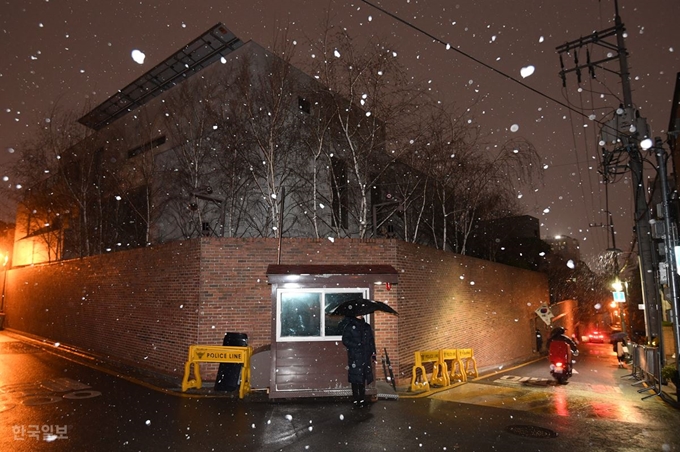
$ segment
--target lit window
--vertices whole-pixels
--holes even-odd
[[[352,299],[368,297],[368,289],[352,288],[346,289],[279,289],[277,295],[277,340],[288,341],[331,340],[340,340],[341,333],[337,327],[344,317],[327,314],[343,302]]]

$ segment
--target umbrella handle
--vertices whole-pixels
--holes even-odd
[[[388,349],[384,348],[385,357],[385,361],[387,365],[389,372],[390,377],[390,381],[392,385],[394,390],[396,391],[396,383],[394,377],[393,371],[387,350]]]
[[[388,373],[386,363],[385,357],[383,357],[381,361],[382,361],[382,365],[385,379],[387,381],[389,381],[388,377]]]

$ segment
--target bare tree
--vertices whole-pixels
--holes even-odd
[[[67,255],[86,256],[98,251],[99,235],[96,205],[98,201],[99,191],[96,183],[100,153],[90,151],[98,148],[86,129],[78,124],[75,112],[64,111],[56,104],[46,116],[43,124],[38,133],[21,147],[19,158],[12,167],[12,178],[25,189],[17,194],[27,213],[26,234],[43,238],[49,251],[48,260],[63,253],[60,247],[63,242],[70,249],[63,251]],[[71,231],[73,240],[62,241],[63,229]]]
[[[298,116],[299,94],[303,89],[299,82],[298,72],[291,65],[289,59],[293,51],[281,51],[281,57],[276,57],[263,50],[260,55],[247,55],[229,85],[236,90],[237,101],[232,102],[231,112],[237,120],[233,138],[236,142],[235,150],[247,166],[253,189],[249,205],[250,225],[260,236],[279,236],[278,224],[284,202],[283,187],[287,196],[293,196],[304,182],[294,176],[305,162],[300,152],[301,143]],[[293,215],[287,216],[289,229],[296,220]]]
[[[475,223],[482,219],[490,219],[518,214],[519,208],[516,194],[518,185],[532,186],[536,180],[542,178],[542,170],[540,166],[540,157],[531,143],[522,139],[514,139],[503,144],[497,154],[487,154],[491,149],[487,147],[483,151],[487,158],[481,157],[480,152],[476,153],[478,159],[473,163],[466,166],[470,169],[466,173],[466,187],[460,197],[464,200],[464,208],[458,209],[456,220],[458,243],[457,252],[465,254],[468,239]]]
[[[250,231],[244,226],[248,223],[245,221],[249,207],[252,184],[248,164],[241,156],[241,149],[244,143],[240,141],[240,134],[236,132],[242,125],[230,107],[235,101],[227,90],[221,89],[216,92],[216,102],[207,106],[209,114],[214,121],[216,131],[212,134],[212,138],[215,142],[217,151],[215,155],[216,175],[211,180],[218,197],[222,200],[219,206],[224,237],[233,237],[246,235]]]
[[[493,146],[482,143],[481,133],[470,114],[470,107],[461,113],[452,106],[430,104],[429,108],[421,108],[421,121],[420,131],[409,158],[409,166],[418,169],[422,175],[419,180],[423,191],[412,191],[404,198],[407,202],[405,220],[409,214],[427,226],[431,234],[431,245],[440,248],[463,254],[467,253],[467,243],[474,226],[482,221],[514,214],[520,210],[515,192],[518,185],[532,184],[541,177],[540,158],[531,144],[521,139],[507,142],[493,153]]]
[[[456,200],[461,195],[457,192],[464,192],[467,181],[465,179],[470,167],[476,159],[472,150],[478,145],[479,129],[469,120],[469,109],[459,113],[452,105],[432,104],[420,109],[420,133],[413,147],[410,164],[421,171],[424,176],[423,190],[429,189],[429,193],[425,192],[417,212],[417,226],[422,222],[428,225],[432,235],[432,245],[438,248],[447,249],[452,235],[454,245],[452,249],[457,251],[455,244],[455,232],[456,222],[449,219],[462,206]],[[449,232],[449,225],[454,229]]]
[[[169,90],[157,99],[90,138],[66,130],[66,125],[46,134],[26,157],[20,169],[28,176],[36,165],[52,161],[40,153],[51,150],[60,197],[77,212],[83,254],[96,253],[127,237],[140,237],[140,242],[206,235],[279,237],[283,234],[366,238],[386,226],[386,235],[466,254],[468,239],[476,223],[516,210],[515,184],[530,183],[540,170],[535,149],[525,140],[513,140],[498,148],[483,144],[470,113],[432,100],[423,88],[409,78],[391,45],[374,41],[359,43],[344,30],[337,30],[327,23],[320,39],[310,41],[312,56],[307,76],[292,65],[294,45],[283,35],[276,38],[273,53],[251,43],[248,50],[225,62],[227,71],[217,63]],[[128,226],[139,221],[142,237]],[[108,165],[111,156],[123,161]],[[36,195],[32,202],[47,202]]]
[[[396,51],[384,43],[369,42],[361,46],[344,30],[336,30],[326,21],[324,34],[320,40],[310,42],[314,56],[311,71],[323,87],[321,107],[333,113],[334,120],[328,123],[331,143],[329,158],[341,159],[343,166],[329,162],[333,180],[343,189],[346,199],[336,200],[335,216],[339,208],[344,208],[354,221],[348,232],[364,238],[369,232],[371,204],[370,194],[373,187],[396,160],[404,153],[407,146],[406,137],[410,130],[407,113],[415,109],[418,101],[423,96],[408,80],[405,69],[398,62]],[[335,224],[342,224],[342,218],[335,218]]]
[[[167,137],[162,134],[163,124],[162,115],[145,105],[135,112],[130,129],[121,129],[116,132],[117,140],[111,140],[109,147],[124,147],[116,152],[126,164],[117,166],[107,173],[113,182],[108,189],[107,216],[112,219],[106,225],[106,241],[116,243],[122,240],[129,242],[127,246],[144,246],[150,244],[155,240],[163,242],[163,237],[152,237],[152,228],[155,221],[159,218],[164,206],[163,200],[164,184],[157,160],[157,149],[166,142]]]
[[[217,90],[217,79],[201,73],[170,91],[164,103],[166,108],[163,114],[163,125],[173,146],[172,150],[164,160],[164,170],[168,175],[166,182],[173,180],[172,185],[166,187],[166,197],[164,201],[183,237],[195,237],[203,235],[207,223],[204,217],[206,210],[213,210],[214,206],[210,202],[206,203],[196,198],[196,193],[211,192],[213,180],[217,178],[216,158],[219,142],[214,136],[217,125],[209,107],[218,101]]]
[[[323,231],[334,230],[335,235],[340,235],[340,221],[331,208],[333,201],[333,189],[338,187],[334,184],[324,183],[323,175],[333,173],[333,167],[331,131],[335,117],[335,111],[331,108],[327,108],[325,88],[315,83],[303,92],[300,100],[299,111],[301,131],[300,135],[302,148],[309,163],[295,173],[301,179],[307,181],[306,189],[300,191],[298,201],[311,226],[315,238],[320,238]],[[330,212],[330,215],[324,215],[323,212]],[[326,172],[324,167],[329,168]]]

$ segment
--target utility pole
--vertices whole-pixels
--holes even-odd
[[[672,309],[672,316],[673,330],[675,342],[675,350],[680,350],[680,326],[678,320],[678,314],[680,307],[680,301],[678,295],[679,289],[677,257],[678,253],[678,243],[677,230],[675,222],[678,218],[672,218],[666,163],[666,153],[661,139],[657,137],[654,142],[654,146],[649,149],[655,153],[657,161],[657,169],[660,182],[662,198],[662,212],[664,224],[664,243],[666,259],[667,277],[667,283],[670,290],[670,298]],[[680,372],[680,360],[676,359],[676,371]],[[663,366],[665,359],[661,356],[659,364]],[[679,393],[680,388],[676,388]],[[663,344],[662,340],[659,344]]]
[[[610,236],[607,241],[607,251],[611,251],[615,254],[622,252],[620,249],[616,248],[615,231],[611,212],[605,210],[604,212],[608,214],[608,220],[607,224],[599,223],[589,223],[589,228],[598,227],[607,228]]]
[[[616,149],[609,151],[603,148],[605,162],[613,160],[607,157],[607,153],[625,153],[628,157],[628,167],[631,173],[635,211],[634,218],[641,272],[642,288],[647,336],[661,338],[661,310],[657,279],[657,259],[653,249],[650,220],[650,211],[647,206],[647,200],[643,177],[643,159],[638,142],[647,135],[647,126],[644,118],[640,118],[633,106],[627,56],[624,39],[625,29],[618,12],[618,1],[615,0],[615,26],[565,44],[556,48],[560,56],[562,84],[566,87],[566,74],[574,72],[580,84],[582,71],[587,69],[590,76],[594,78],[596,68],[615,73],[620,76],[623,101],[614,118],[603,126],[601,145],[614,144]],[[597,45],[608,50],[607,57],[593,62],[590,53],[586,48],[586,64],[580,64],[577,51],[589,44]],[[574,50],[574,68],[565,69],[562,54],[571,54]],[[600,65],[613,60],[619,60],[619,71],[615,72]],[[616,43],[607,42],[606,38],[616,37]],[[663,356],[663,347],[659,348],[660,355]],[[606,174],[613,168],[604,168]]]

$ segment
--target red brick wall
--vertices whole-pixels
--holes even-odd
[[[205,344],[221,344],[226,332],[248,333],[249,345],[256,349],[268,344],[271,331],[271,288],[267,282],[266,271],[268,263],[276,263],[277,241],[272,239],[202,239],[201,279],[200,281],[199,342]]]
[[[271,343],[272,298],[271,289],[265,273],[268,265],[277,263],[278,239],[202,239],[201,281],[199,322],[201,334],[200,338],[203,343],[221,343],[225,332],[247,332],[250,345],[256,350]],[[384,240],[377,241],[337,240],[333,243],[326,239],[284,239],[281,255],[281,264],[391,264],[396,248],[396,242]]]
[[[164,246],[121,252],[52,264],[16,268],[8,272],[6,298],[6,327],[22,331],[150,369],[172,374],[182,373],[187,351],[187,343],[196,343],[198,339],[198,304],[200,241],[174,242]]]
[[[49,265],[13,269],[8,273],[6,323],[8,327],[47,338],[168,374],[181,375],[188,345],[195,343],[221,344],[225,332],[243,332],[248,334],[250,345],[256,349],[270,345],[272,312],[271,287],[267,282],[266,269],[268,264],[277,263],[278,239],[229,239],[205,238]],[[549,301],[547,283],[544,275],[393,240],[283,239],[280,264],[391,264],[399,271],[400,282],[388,291],[384,285],[375,288],[375,298],[387,302],[399,312],[399,317],[378,313],[375,320],[377,348],[387,348],[397,376],[410,381],[414,351],[444,348],[473,348],[479,367],[490,368],[523,360],[531,356],[534,343],[533,312],[541,303]]]
[[[547,278],[542,274],[406,243],[399,243],[398,261],[395,266],[400,273],[399,296],[399,354],[401,365],[399,369],[402,378],[410,378],[414,352],[418,350],[437,350],[441,348],[472,348],[478,365],[482,369],[489,369],[521,361],[530,357],[535,344],[534,327],[534,310],[544,302],[549,302]]]

